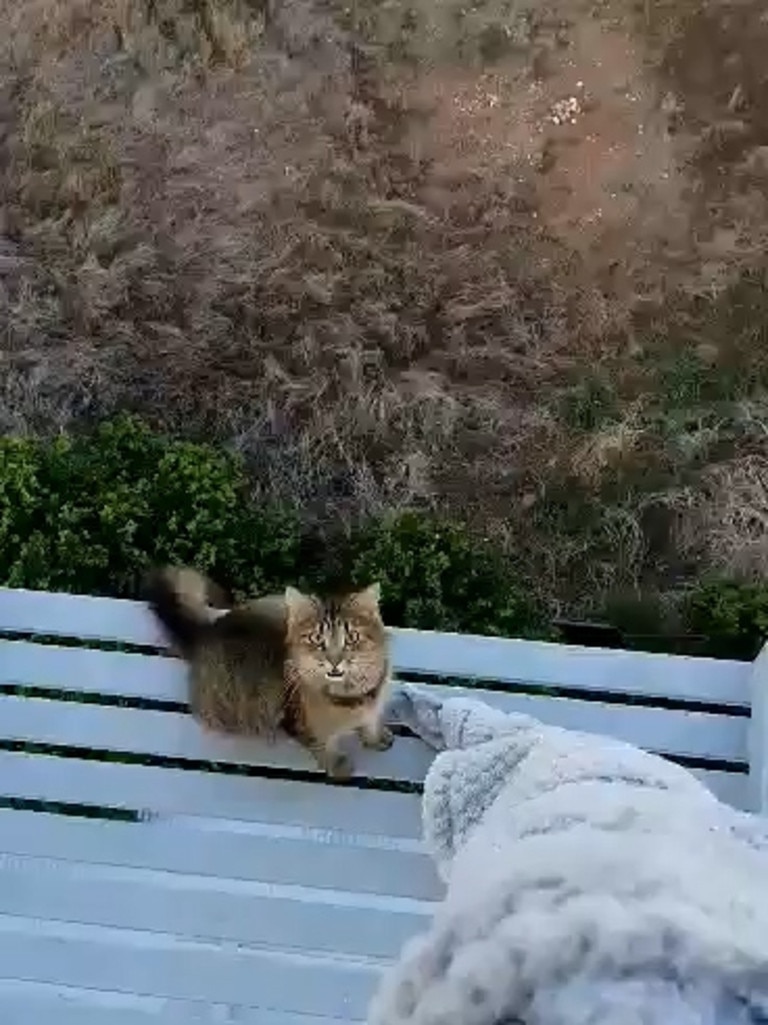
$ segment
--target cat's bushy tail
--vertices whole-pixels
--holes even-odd
[[[144,592],[149,607],[162,625],[173,645],[183,657],[190,657],[216,617],[216,613],[208,606],[211,599],[218,605],[229,605],[222,591],[196,570],[188,567],[164,567],[150,571],[145,580]]]

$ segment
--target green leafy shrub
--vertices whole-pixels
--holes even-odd
[[[166,562],[195,565],[240,596],[280,589],[288,582],[307,587],[330,581],[329,560],[336,559],[333,577],[357,584],[380,580],[386,621],[396,626],[527,637],[553,636],[543,613],[511,562],[489,539],[480,537],[463,524],[411,511],[360,525],[335,546],[304,534],[295,511],[261,506],[254,501],[246,467],[238,456],[210,445],[166,438],[134,417],[120,417],[87,434],[54,439],[0,438],[0,583],[7,586],[134,596],[146,566]],[[723,657],[753,658],[768,634],[768,586],[707,580],[690,593],[680,608],[683,633],[705,638],[695,651]],[[643,647],[686,651],[685,638],[664,636],[663,617],[657,607],[647,623],[638,625],[636,609],[629,615]],[[620,610],[614,609],[609,621],[621,619]]]
[[[149,563],[188,562],[220,578],[238,592],[261,591],[284,579],[294,566],[298,534],[295,522],[285,511],[255,509],[250,501],[244,465],[237,457],[204,444],[168,440],[129,416],[98,427],[94,435],[61,438],[49,443],[26,439],[3,439],[0,443],[0,579],[9,586],[114,594],[135,594],[140,575]]]
[[[364,527],[352,541],[349,578],[358,581],[378,579],[382,584],[383,610],[387,621],[415,628],[428,628],[439,625],[440,629],[501,635],[544,636],[542,612],[528,597],[509,562],[487,542],[477,538],[462,524],[440,521],[429,515],[407,512]]]
[[[716,656],[752,660],[768,637],[768,586],[760,584],[751,584],[725,580],[712,580],[701,583],[694,589],[683,604],[683,618],[687,631],[704,636],[705,653]]]
[[[279,589],[289,582],[311,587],[328,576],[323,569],[324,546],[305,538],[293,511],[262,507],[253,502],[245,466],[238,457],[209,445],[165,438],[131,416],[101,425],[94,433],[46,442],[34,439],[0,439],[0,580],[5,586],[135,596],[145,567],[154,563],[192,563],[240,596]],[[340,565],[348,581],[381,580],[386,620],[395,625],[517,635],[540,635],[542,619],[538,610],[528,601],[510,565],[485,542],[478,541],[462,525],[441,523],[429,516],[411,513],[360,527],[344,542]]]

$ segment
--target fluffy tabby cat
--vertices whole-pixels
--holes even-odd
[[[209,582],[189,568],[165,568],[152,573],[147,582],[147,601],[190,669],[190,698],[193,712],[208,726],[233,732],[262,734],[272,739],[280,726],[310,750],[321,768],[334,778],[345,778],[352,774],[352,760],[339,750],[338,741],[345,734],[356,732],[365,746],[383,750],[393,743],[393,734],[381,721],[389,666],[384,624],[379,611],[379,584],[333,597],[316,597],[288,587],[284,594],[262,597],[217,613],[209,608],[208,600],[214,593]]]

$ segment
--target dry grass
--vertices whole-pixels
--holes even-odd
[[[53,431],[130,406],[173,428],[213,434],[247,451],[263,495],[297,502],[326,523],[419,502],[459,510],[505,541],[554,607],[583,608],[617,592],[673,583],[691,569],[675,525],[682,496],[692,496],[708,560],[741,571],[755,556],[752,520],[722,503],[747,492],[721,484],[734,465],[760,483],[764,469],[765,339],[761,282],[743,299],[739,275],[761,269],[768,219],[768,113],[763,56],[768,37],[760,3],[648,4],[642,14],[616,0],[596,9],[582,0],[558,0],[546,7],[521,0],[486,0],[469,8],[456,2],[325,3],[313,0],[1,0],[0,87],[3,222],[0,226],[0,303],[4,327],[0,426],[7,431]],[[726,517],[730,543],[717,524]]]
[[[711,467],[703,476],[702,487],[687,502],[681,501],[679,535],[681,547],[693,558],[702,557],[711,565],[748,580],[765,580],[768,576],[768,458],[761,455],[745,455],[731,461]]]

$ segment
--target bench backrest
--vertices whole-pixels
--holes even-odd
[[[403,735],[387,753],[356,753],[358,776],[346,785],[327,785],[301,748],[287,741],[274,746],[206,733],[193,721],[187,706],[184,666],[163,652],[164,640],[143,604],[88,597],[0,589],[0,1012],[0,1019],[54,1021],[59,1025],[142,1025],[164,1022],[237,1020],[245,1025],[353,1025],[361,1022],[383,966],[397,956],[404,942],[425,928],[443,891],[422,845],[419,791],[432,756],[423,743]],[[686,763],[722,798],[739,807],[766,808],[766,658],[747,664],[398,630],[392,632],[395,668],[401,679],[427,680],[452,695],[466,690],[503,709],[521,710],[555,724],[613,735]]]
[[[700,775],[719,796],[738,807],[768,810],[768,657],[765,652],[753,663],[579,647],[539,642],[392,629],[393,660],[397,678],[429,682],[447,694],[471,693],[504,710],[524,711],[548,723],[613,736],[681,762]],[[173,761],[225,765],[229,771],[312,774],[313,768],[302,752],[290,743],[274,748],[202,733],[187,715],[185,680],[181,663],[164,655],[165,639],[143,603],[86,596],[0,588],[0,634],[13,637],[0,642],[0,762],[22,746],[51,747],[109,757],[109,753],[143,759],[145,764]],[[370,785],[383,790],[419,788],[431,756],[418,741],[404,736],[389,753],[367,756],[360,763]]]

